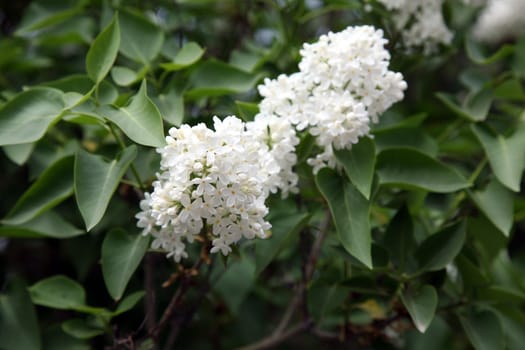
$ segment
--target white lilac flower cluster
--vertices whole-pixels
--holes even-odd
[[[479,40],[488,43],[497,43],[507,39],[513,39],[517,38],[525,33],[525,16],[523,12],[525,8],[525,0],[489,0],[477,20],[474,26],[473,31],[474,36]]]
[[[269,181],[273,181],[278,174],[280,169],[268,150],[246,127],[240,119],[231,116],[222,120],[214,117],[214,131],[201,124],[191,127],[187,125],[170,129],[166,146],[157,150],[161,155],[161,168],[153,185],[153,192],[145,195],[145,199],[141,201],[141,212],[136,215],[139,227],[143,229],[143,234],[150,234],[154,237],[153,248],[167,251],[177,262],[186,257],[185,242],[191,242],[205,230],[211,228],[212,245],[211,253],[220,252],[226,256],[231,250],[231,246],[243,238],[252,239],[256,237],[264,238],[271,226],[264,218],[268,211],[265,202],[269,192],[278,188],[273,184],[269,187]]]
[[[259,89],[263,99],[260,105],[260,111],[251,122],[245,123],[232,115],[222,121],[214,117],[214,131],[202,124],[191,127],[187,125],[170,129],[166,146],[157,150],[161,156],[161,166],[151,193],[146,193],[140,204],[142,210],[135,216],[143,233],[153,235],[153,248],[164,250],[178,262],[187,256],[186,244],[205,237],[211,240],[211,252],[227,255],[232,250],[231,246],[242,239],[264,238],[271,226],[265,219],[268,209],[265,202],[270,193],[280,192],[284,196],[297,191],[298,175],[292,170],[298,160],[294,150],[299,142],[297,131],[308,130],[315,138],[322,152],[308,161],[315,173],[324,166],[336,167],[333,149],[348,149],[370,131],[370,122],[376,122],[380,114],[402,98],[406,84],[401,74],[388,70],[390,56],[384,47],[386,43],[382,31],[369,26],[348,28],[340,33],[328,33],[312,44],[305,44],[301,52],[300,71],[289,76],[283,75],[274,80],[266,79]]]
[[[370,122],[378,122],[378,116],[396,102],[402,99],[406,84],[401,74],[393,72],[388,69],[390,54],[383,46],[388,42],[383,37],[383,32],[371,26],[348,27],[342,32],[325,34],[314,44],[305,44],[300,52],[302,59],[299,64],[299,72],[289,75],[281,75],[275,79],[267,79],[259,87],[259,92],[263,98],[260,104],[261,114],[272,115],[288,120],[299,131],[306,130],[315,137],[317,143],[323,151],[307,161],[315,172],[324,167],[335,167],[336,163],[332,149],[348,149],[370,131]]]
[[[449,45],[454,36],[445,23],[442,12],[442,7],[444,0],[377,0],[381,3],[389,10],[393,12],[392,18],[396,27],[402,34],[404,46],[409,50],[416,48],[422,48],[424,54],[430,54],[434,52],[439,45]]]

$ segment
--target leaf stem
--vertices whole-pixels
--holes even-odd
[[[122,150],[126,148],[124,141],[119,133],[116,129],[114,125],[110,121],[109,126],[110,130],[113,136],[114,136]],[[146,188],[144,185],[136,168],[133,163],[130,164],[130,168],[134,176],[139,187],[142,192],[146,192]]]
[[[304,262],[303,271],[303,275],[293,298],[288,307],[285,311],[278,325],[270,335],[252,344],[241,348],[238,350],[254,350],[270,348],[282,342],[300,332],[311,328],[314,324],[309,316],[306,301],[307,296],[306,292],[308,285],[311,281],[322,246],[323,242],[331,227],[332,218],[329,210],[326,210],[324,219],[319,229],[319,232],[311,248],[310,252]],[[304,318],[302,322],[286,330],[290,323],[294,314],[303,305],[304,313]]]

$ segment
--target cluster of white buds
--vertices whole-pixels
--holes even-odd
[[[381,3],[389,10],[392,11],[392,19],[397,30],[401,32],[404,46],[409,50],[417,48],[421,48],[425,54],[430,54],[434,52],[439,45],[449,45],[454,36],[445,23],[442,12],[442,8],[444,0],[377,0]]]
[[[225,255],[231,252],[231,246],[241,239],[264,238],[271,226],[265,219],[268,209],[265,202],[270,193],[280,192],[284,196],[297,191],[298,175],[292,170],[298,160],[294,150],[299,142],[297,131],[307,130],[316,140],[321,152],[308,160],[314,172],[325,166],[335,167],[334,149],[348,149],[370,131],[370,123],[378,121],[378,116],[394,103],[402,99],[406,84],[401,74],[388,70],[390,57],[382,31],[369,26],[348,27],[342,32],[322,35],[317,43],[304,45],[301,54],[300,71],[289,76],[283,75],[274,80],[267,79],[258,89],[263,98],[259,112],[252,122],[245,123],[233,116],[220,120],[214,117],[214,131],[202,124],[170,129],[166,146],[157,150],[161,155],[161,167],[151,193],[147,193],[141,203],[141,211],[136,216],[143,233],[154,236],[152,247],[164,250],[177,261],[187,256],[186,244],[198,238],[211,241],[211,253],[220,252]]]
[[[300,131],[307,129],[316,139],[317,143],[323,151],[307,161],[313,168],[315,173],[324,166],[335,167],[335,160],[332,149],[348,149],[362,137],[369,134],[371,122],[378,122],[378,116],[396,102],[402,99],[406,84],[401,74],[388,70],[390,55],[384,47],[387,41],[383,36],[383,32],[371,26],[348,27],[342,32],[325,34],[314,44],[305,44],[301,52],[302,59],[299,64],[299,72],[289,75],[281,75],[274,80],[266,79],[263,85],[259,86],[259,92],[263,98],[260,104],[261,113],[287,119]]]
[[[488,43],[497,43],[509,39],[515,39],[525,34],[525,17],[520,10],[525,9],[525,0],[488,0],[473,28],[473,35],[479,40]]]
[[[166,251],[177,261],[186,256],[185,242],[192,242],[196,236],[204,234],[212,243],[212,254],[219,251],[226,255],[231,251],[231,245],[236,243],[242,238],[252,239],[256,237],[264,238],[271,226],[264,218],[268,211],[265,202],[269,192],[267,180],[279,172],[278,166],[274,163],[270,154],[259,146],[262,144],[246,131],[246,126],[239,118],[227,117],[222,121],[214,117],[214,131],[201,124],[191,127],[187,125],[170,129],[166,146],[157,150],[161,155],[161,168],[153,185],[153,192],[145,196],[141,203],[141,212],[137,214],[138,226],[143,229],[143,234],[151,234],[154,238],[152,246]]]

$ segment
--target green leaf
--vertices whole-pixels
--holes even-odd
[[[7,294],[0,294],[0,348],[4,350],[16,350],[20,349],[29,350],[37,350],[41,349],[41,344],[40,331],[35,309],[32,303],[24,283],[19,280],[14,280],[8,285]]]
[[[32,2],[24,12],[23,18],[16,32],[16,35],[24,36],[28,36],[33,32],[37,30],[55,25],[72,17],[81,12],[87,1],[66,0],[58,2],[54,1],[44,1]]]
[[[127,57],[140,63],[147,64],[153,60],[160,53],[164,39],[164,33],[154,24],[149,21],[142,13],[128,11],[124,11],[119,14],[119,20],[121,35],[120,48],[120,52]]]
[[[389,224],[385,233],[384,240],[384,246],[387,248],[390,260],[395,264],[400,271],[404,272],[406,269],[408,260],[412,255],[415,244],[414,233],[414,227],[412,218],[406,205],[403,205],[392,219]]]
[[[188,42],[183,46],[173,59],[173,61],[168,63],[164,63],[160,65],[164,70],[169,71],[176,71],[191,65],[198,61],[203,55],[205,50],[200,47],[197,43],[193,42]]]
[[[259,105],[256,103],[252,103],[241,101],[235,101],[236,106],[239,114],[239,116],[244,122],[253,121],[255,117],[259,112]]]
[[[143,257],[149,245],[149,238],[142,235],[130,235],[125,231],[121,229],[114,229],[107,234],[102,245],[102,256],[101,260],[103,276],[108,292],[115,300],[119,300],[122,296],[129,281]]]
[[[497,180],[493,179],[483,190],[477,191],[470,194],[473,200],[479,208],[492,223],[508,238],[513,224],[513,198],[512,193]]]
[[[57,205],[73,193],[73,157],[69,156],[60,159],[45,170],[33,184],[19,199],[13,208],[2,222],[3,224],[15,225],[23,223],[28,221],[47,210]]]
[[[229,309],[234,314],[238,314],[241,306],[246,297],[252,288],[256,278],[255,271],[255,265],[251,258],[246,255],[229,263],[227,267],[224,267],[225,271],[217,271],[219,275],[222,272],[221,276],[214,286],[214,290],[218,292],[221,295]],[[229,261],[233,260],[230,256]]]
[[[158,95],[154,100],[159,109],[163,119],[173,125],[179,127],[183,123],[184,119],[184,99],[182,94],[175,89],[171,89],[163,94]]]
[[[458,255],[462,248],[466,238],[466,225],[464,221],[460,222],[460,223],[447,227],[440,231],[431,235],[423,241],[416,251],[415,256],[419,264],[419,271],[434,271],[439,270],[445,267]]]
[[[469,340],[476,350],[496,350],[505,348],[505,339],[502,327],[496,315],[492,312],[488,310],[486,310],[479,312],[470,312],[466,315],[460,315],[460,320]]]
[[[26,222],[15,226],[0,226],[0,237],[27,238],[33,238],[48,237],[62,239],[74,237],[83,234],[84,231],[73,226],[73,225],[66,221],[59,215],[50,210],[45,212]]]
[[[503,307],[500,306],[496,312],[499,317],[502,327],[506,337],[506,343],[507,349],[512,350],[521,350],[521,349],[525,343],[525,332],[523,332],[523,326],[525,323],[525,315],[522,310],[513,306]]]
[[[363,196],[368,200],[370,196],[374,175],[375,161],[375,148],[374,143],[368,136],[360,139],[358,143],[352,146],[351,150],[334,150],[334,153],[338,162],[343,165],[346,173],[352,183]]]
[[[62,323],[62,329],[65,333],[70,335],[78,339],[89,339],[94,337],[105,333],[104,330],[93,326],[89,324],[83,319],[71,319]]]
[[[210,60],[199,65],[190,76],[189,80],[191,88],[185,95],[190,98],[217,96],[228,94],[241,93],[246,92],[253,88],[257,82],[261,79],[262,75],[253,75],[220,61],[214,60]]]
[[[493,223],[484,216],[480,216],[476,217],[472,216],[468,217],[467,234],[474,238],[481,255],[482,255],[484,261],[491,262],[508,243],[508,238],[503,235],[500,230],[495,227]]]
[[[42,337],[43,341],[43,350],[89,350],[93,348],[84,340],[80,340],[69,335],[65,333],[60,325],[55,325],[45,329]]]
[[[490,64],[498,61],[510,55],[514,52],[514,46],[510,45],[504,45],[499,48],[496,52],[488,56],[484,51],[483,47],[471,37],[467,37],[465,41],[465,46],[468,57],[474,62],[481,65]]]
[[[44,87],[45,86],[60,90],[64,92],[76,92],[85,95],[93,88],[93,82],[88,76],[79,74],[74,74],[55,80],[44,83]]]
[[[85,300],[86,298],[84,289],[79,283],[63,275],[57,275],[40,281],[29,288],[31,298],[35,304],[57,309],[74,309],[85,307]]]
[[[402,301],[410,315],[413,322],[419,332],[424,333],[432,322],[435,314],[438,302],[438,296],[436,290],[430,285],[425,285],[415,293],[409,289],[404,292],[401,296]]]
[[[493,94],[491,90],[485,89],[469,93],[463,102],[461,106],[457,104],[454,97],[445,93],[437,93],[436,95],[448,108],[459,116],[470,121],[481,121],[485,120],[492,104],[493,98]]]
[[[341,177],[334,171],[327,168],[323,168],[318,173],[315,179],[316,183],[322,194],[327,201],[334,220],[340,242],[347,251],[358,260],[368,267],[372,268],[371,247],[371,235],[369,219],[369,203],[355,187],[348,181]]]
[[[137,151],[136,145],[132,145],[121,152],[117,157],[110,162],[105,161],[103,157],[91,154],[81,149],[79,149],[75,158],[74,173],[74,183],[76,199],[81,213],[88,231],[92,229],[102,218],[113,195],[122,177],[133,160],[136,157]]]
[[[309,287],[307,295],[308,299],[307,301],[309,310],[313,318],[318,324],[323,322],[325,320],[336,310],[340,310],[346,299],[347,299],[351,289],[343,285],[337,284],[339,283],[328,284],[320,282],[321,283],[314,283]]]
[[[117,308],[113,313],[112,316],[116,316],[126,312],[130,310],[144,297],[145,293],[144,291],[139,291],[131,294],[124,298],[119,304]]]
[[[477,296],[479,300],[482,300],[496,303],[509,304],[522,304],[525,300],[525,293],[522,292],[513,288],[509,288],[495,285],[496,286],[490,286],[486,288],[480,289],[477,290]]]
[[[3,147],[4,152],[8,158],[18,165],[23,165],[28,159],[34,149],[35,143],[26,143],[22,144],[7,145]]]
[[[146,83],[144,80],[139,91],[131,100],[128,106],[119,108],[107,106],[100,109],[100,114],[107,118],[121,128],[124,133],[131,139],[136,142],[143,145],[155,147],[162,147],[165,143],[162,119],[159,111],[155,105],[148,97],[146,93]]]
[[[128,86],[142,79],[145,72],[145,68],[138,72],[136,72],[127,67],[121,66],[114,66],[111,70],[111,76],[113,80],[117,85],[122,86]]]
[[[60,91],[55,89],[39,87],[22,92],[5,104],[0,110],[0,146],[16,144],[23,144],[33,142],[39,140],[44,135],[48,128],[60,118],[65,107],[64,94]]]
[[[402,187],[413,188],[413,187],[433,192],[442,193],[452,192],[471,186],[465,178],[452,168],[429,156],[416,150],[400,148],[398,149],[390,149],[382,151],[377,157],[376,170],[382,185],[393,185]]]
[[[120,32],[118,19],[118,15],[116,13],[115,15],[110,23],[96,38],[93,42],[86,56],[86,70],[89,77],[97,83],[103,80],[111,68],[117,56],[120,43]]]
[[[301,213],[281,215],[271,221],[272,227],[272,236],[263,240],[259,240],[256,245],[256,257],[255,262],[256,266],[256,270],[255,274],[258,275],[266,268],[290,239],[297,235],[306,224],[310,217],[308,214]]]
[[[523,128],[519,129],[514,135],[509,138],[505,138],[501,135],[495,135],[485,128],[477,125],[472,125],[471,129],[480,142],[487,156],[492,169],[499,181],[504,185],[515,192],[519,192],[520,188],[522,174],[525,167],[525,157],[524,152],[525,148],[525,144],[523,140]]]
[[[410,126],[408,127],[395,127],[374,131],[374,143],[378,152],[380,152],[386,149],[397,148],[412,148],[429,155],[430,156],[437,156],[439,147],[436,141],[424,132],[423,128],[419,126]]]

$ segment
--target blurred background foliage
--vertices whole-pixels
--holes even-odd
[[[307,312],[312,322],[274,348],[437,349],[521,349],[525,341],[525,236],[524,231],[525,205],[520,186],[525,152],[523,111],[525,99],[525,39],[485,48],[467,35],[478,11],[452,0],[444,4],[445,19],[455,34],[452,44],[429,56],[404,51],[386,10],[374,1],[330,0],[274,0],[76,1],[38,0],[0,2],[0,120],[14,104],[23,112],[46,107],[51,98],[40,90],[20,97],[24,90],[38,85],[89,99],[64,112],[44,130],[45,135],[28,142],[4,142],[0,156],[0,282],[0,349],[151,349],[161,345],[195,349],[236,348],[271,335],[297,290],[306,292],[296,319]],[[314,273],[304,286],[298,289],[314,235],[312,231],[323,219],[322,197],[304,160],[308,157],[309,141],[306,137],[299,146],[301,195],[285,200],[270,198],[273,238],[267,242],[246,242],[227,263],[216,257],[210,267],[198,265],[199,278],[190,281],[178,266],[159,252],[148,252],[142,261],[148,242],[139,237],[134,216],[144,189],[148,189],[159,167],[154,141],[139,142],[120,124],[97,113],[99,106],[110,105],[119,110],[144,91],[161,113],[164,133],[171,125],[210,123],[212,115],[237,115],[249,121],[257,111],[257,85],[263,78],[296,71],[301,46],[324,33],[367,23],[384,29],[392,56],[391,69],[402,72],[409,86],[404,100],[387,112],[373,130],[376,167],[370,210],[373,268],[369,270],[342,248],[333,228],[322,246]],[[89,230],[77,203],[72,164],[82,158],[81,148],[96,166],[114,161],[121,170],[101,218]],[[119,53],[107,77],[95,83],[86,73],[86,55],[99,33],[108,26],[117,11],[120,34]],[[175,292],[188,288],[169,331],[154,341],[148,332],[147,309],[159,318]],[[123,145],[138,144],[127,151],[135,167],[118,155]],[[197,247],[186,265],[188,269],[200,255]],[[392,175],[395,163],[409,170]],[[135,248],[140,252],[131,257],[126,254]],[[450,170],[461,177],[449,180]],[[93,160],[90,153],[106,157]],[[473,186],[456,185],[464,180]],[[124,283],[114,280],[124,274]],[[117,263],[107,260],[118,255]]]

